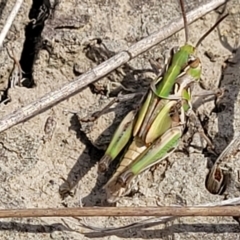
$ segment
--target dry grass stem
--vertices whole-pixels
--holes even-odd
[[[23,0],[17,0],[8,18],[7,19],[7,20],[0,34],[0,48],[2,47],[4,40],[14,20],[23,2]]]

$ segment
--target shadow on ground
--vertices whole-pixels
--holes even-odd
[[[71,119],[71,129],[75,131],[78,139],[86,146],[86,148],[70,171],[66,180],[60,187],[60,193],[64,199],[70,193],[71,189],[77,185],[78,183],[88,172],[99,161],[105,152],[98,149],[88,138],[85,132],[81,130],[82,128],[82,124],[79,120],[77,115],[73,115]],[[124,65],[108,75],[108,79],[113,82],[116,81],[120,81],[122,85],[129,88],[129,86],[136,91],[144,89],[141,83],[148,83],[152,80],[144,78],[144,73],[154,71],[150,69],[139,70],[133,68],[128,64],[124,64]],[[108,110],[104,113],[111,111],[115,111],[115,118],[112,125],[103,132],[95,142],[101,141],[102,136],[110,133],[112,135],[119,123],[128,112],[137,106],[142,96],[143,95],[139,95],[126,101],[120,101],[114,109]],[[112,170],[117,166],[113,166],[105,175],[98,175],[97,183],[88,195],[82,199],[83,206],[90,206],[103,205],[105,194],[102,188],[113,172]],[[99,42],[95,45],[89,45],[86,51],[86,57],[93,61],[97,65],[111,57],[116,53],[109,51],[103,43]],[[93,84],[90,87],[93,93],[106,94],[100,89]],[[117,96],[122,89],[120,86],[108,94],[111,96]],[[82,168],[83,164],[86,160],[86,154],[89,155],[91,159],[87,167]],[[119,109],[124,109],[120,114]],[[123,89],[123,94],[126,93]]]
[[[143,239],[162,239],[165,237],[174,237],[175,234],[181,234],[187,233],[185,234],[194,233],[203,233],[206,238],[207,233],[208,234],[214,233],[215,234],[220,234],[228,232],[229,233],[239,233],[240,229],[238,225],[236,224],[174,224],[170,226],[160,230],[152,229],[153,230],[147,229],[131,228],[131,230],[130,231],[125,229],[125,230],[112,233],[105,233],[107,234],[97,232],[93,232],[85,234],[85,236],[91,238],[102,237],[111,235],[115,235],[120,238],[131,238],[131,239],[140,237]],[[154,224],[150,225],[154,227]]]
[[[106,236],[114,235],[120,238],[129,239],[127,238],[135,239],[133,238],[152,239],[154,238],[161,239],[165,237],[170,237],[177,233],[178,234],[182,234],[187,233],[185,234],[196,233],[203,233],[206,238],[206,234],[212,234],[217,235],[215,234],[236,233],[240,234],[240,229],[238,224],[174,224],[163,229],[155,230],[157,229],[146,229],[148,227],[154,226],[157,224],[149,224],[145,226],[145,229],[139,228],[131,228],[131,230],[120,230],[109,233],[105,233],[95,232],[85,233],[84,235],[89,238],[100,238]],[[18,232],[43,233],[52,234],[50,233],[63,231],[72,232],[77,232],[65,226],[61,223],[57,223],[49,225],[40,224],[22,223],[17,222],[13,221],[12,222],[8,222],[0,221],[0,232],[9,230]]]

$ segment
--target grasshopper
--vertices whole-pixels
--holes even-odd
[[[131,191],[134,180],[138,176],[144,171],[163,160],[175,151],[180,141],[187,123],[187,115],[192,112],[192,108],[191,101],[193,84],[199,80],[201,76],[201,63],[199,58],[195,54],[196,49],[200,43],[226,16],[226,15],[216,23],[199,41],[195,47],[187,43],[174,52],[174,51],[159,75],[153,82],[149,90],[145,96],[139,109],[130,111],[119,125],[104,155],[99,163],[98,171],[103,172],[107,171],[109,164],[119,155],[121,151],[125,150],[125,153],[115,173],[104,187],[106,191],[108,202],[112,203],[118,201],[122,196],[126,195]],[[185,28],[186,43],[188,40],[187,21],[183,4],[183,0],[180,1]]]

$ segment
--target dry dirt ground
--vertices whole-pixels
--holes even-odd
[[[116,104],[112,110],[93,123],[79,122],[79,118],[85,117],[102,108],[112,99],[103,94],[110,82],[121,81],[124,86],[139,91],[148,85],[153,76],[148,59],[162,59],[163,51],[184,43],[184,32],[181,31],[106,77],[90,88],[86,89],[25,122],[0,133],[0,208],[49,208],[89,206],[105,206],[105,194],[101,188],[109,176],[99,177],[97,173],[97,163],[110,140],[111,135],[123,116],[137,101],[129,101]],[[166,25],[171,19],[180,17],[180,11],[176,1],[134,0],[110,1],[82,0],[63,0],[57,5],[52,19],[48,19],[42,32],[43,46],[31,51],[23,57],[24,46],[32,44],[36,38],[26,40],[25,28],[34,14],[41,1],[25,0],[4,45],[10,47],[19,60],[27,77],[32,70],[32,80],[23,86],[8,89],[9,76],[15,62],[7,55],[6,47],[0,50],[0,88],[3,98],[11,100],[0,106],[1,119],[6,115],[70,81],[77,76],[106,59],[112,54],[125,49],[142,38]],[[213,101],[205,103],[197,110],[203,119],[207,119],[207,131],[216,146],[219,155],[240,129],[240,98],[239,94],[240,80],[240,52],[238,48],[240,28],[240,0],[231,0],[229,4],[230,16],[200,45],[198,53],[203,65],[203,83],[208,90],[220,86],[225,88],[225,94],[216,107]],[[64,219],[68,225],[79,232],[69,231],[60,218],[6,219],[0,221],[0,239],[9,239],[145,239],[239,239],[240,226],[231,217],[203,218],[194,217],[178,219],[169,223],[145,229],[133,229],[104,236],[100,234],[84,235],[89,230],[83,229],[75,219]],[[207,172],[207,159],[202,153],[203,143],[196,133],[191,144],[196,146],[190,148],[190,156],[180,152],[174,154],[154,170],[145,174],[134,194],[124,198],[116,205],[121,206],[149,206],[177,204],[193,205],[221,200],[223,196],[212,195],[205,189],[205,180]],[[216,12],[212,12],[189,26],[191,43],[196,43],[199,38],[215,22],[218,15]],[[120,226],[139,220],[141,218],[117,218],[111,217],[84,219],[87,223],[97,227]],[[2,0],[0,12],[2,27],[15,1],[11,0],[6,1]],[[52,136],[46,134],[44,130],[45,123],[50,116],[57,125]],[[62,21],[65,17],[73,19],[74,28],[54,28],[58,20]],[[65,195],[65,200],[60,199],[59,188],[62,192],[68,190],[72,189],[73,196]],[[90,39],[101,38],[108,51],[102,46],[94,45]],[[187,2],[187,11],[204,1]],[[240,168],[237,156],[231,164],[235,172]],[[205,51],[213,53],[213,60],[206,56]],[[239,192],[235,189],[229,196],[239,196]],[[223,63],[227,58],[231,58],[231,65]],[[89,43],[93,44],[91,48],[85,48]],[[225,69],[222,76],[221,68],[225,65]],[[69,186],[65,182],[60,178],[65,178]]]

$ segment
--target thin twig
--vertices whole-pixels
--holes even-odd
[[[83,74],[71,82],[64,85],[59,89],[49,93],[30,104],[4,117],[0,122],[0,132],[1,132],[42,112],[51,107],[55,104],[77,93],[85,87],[91,83],[95,82],[109,73],[127,62],[133,58],[146,51],[160,42],[173,34],[183,28],[183,24],[182,17],[178,19],[173,21],[167,26],[163,27],[160,31],[156,32],[133,45],[128,49],[117,54],[111,58],[105,61],[99,65]],[[189,23],[190,23],[201,17],[212,10],[226,2],[226,0],[213,0],[210,2],[200,6],[196,9],[192,11],[187,15],[187,19]]]
[[[23,2],[23,0],[17,0],[7,20],[0,34],[0,47],[1,49],[4,40],[14,20]]]
[[[106,217],[113,216],[117,217],[124,216],[132,217],[141,216],[171,216],[175,217],[210,216],[236,216],[240,217],[240,206],[212,206],[208,207],[194,206],[165,206],[163,207],[94,207],[72,208],[53,208],[39,209],[35,208],[29,209],[8,209],[0,210],[0,218],[10,218],[15,217],[19,218],[38,217],[101,217],[99,216]]]
[[[214,164],[215,165],[220,165],[222,162],[227,163],[235,156],[238,152],[240,141],[240,133],[236,133],[235,137],[233,139],[223,151],[219,157],[217,159]]]

